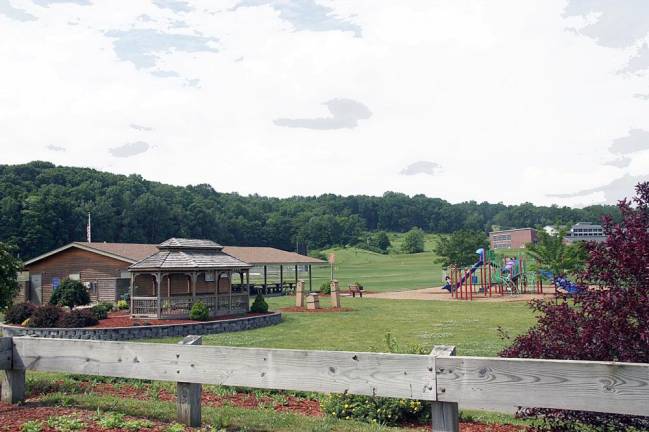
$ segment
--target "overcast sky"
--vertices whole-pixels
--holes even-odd
[[[634,182],[649,178],[649,0],[253,0],[0,0],[0,163],[21,163],[38,159],[65,165],[86,166],[118,173],[138,173],[148,179],[179,185],[209,183],[217,190],[280,196],[332,193],[378,195],[388,190],[439,197],[455,202],[467,200],[579,205],[613,201],[631,193]]]

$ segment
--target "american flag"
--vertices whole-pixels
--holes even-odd
[[[91,243],[91,215],[92,214],[88,213],[87,232],[87,242],[90,243]]]

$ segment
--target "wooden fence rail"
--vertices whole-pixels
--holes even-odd
[[[212,384],[272,389],[359,394],[431,401],[433,406],[433,431],[458,431],[458,404],[466,404],[474,408],[491,408],[494,404],[593,411],[649,416],[649,364],[463,357],[454,357],[454,347],[435,347],[430,356],[401,354],[224,347],[200,345],[200,340],[187,341],[183,344],[162,344],[18,337],[10,338],[0,338],[0,368],[5,370],[2,386],[2,400],[12,403],[24,400],[24,370],[46,371],[179,382],[179,389],[193,388],[177,403],[186,405],[199,403],[200,388],[188,384]],[[184,422],[196,423],[196,412],[200,415],[200,407],[178,406]]]

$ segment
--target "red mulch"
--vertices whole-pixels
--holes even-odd
[[[329,312],[333,313],[338,312],[350,312],[355,310],[351,308],[342,307],[338,308],[322,308],[313,310],[309,310],[303,307],[292,306],[294,307],[290,307],[280,308],[279,311],[284,312],[297,312],[320,313],[325,313]]]
[[[42,421],[43,425],[42,432],[54,432],[57,430],[47,426],[46,420],[51,417],[67,416],[71,416],[84,422],[87,426],[82,430],[92,432],[112,432],[125,431],[125,429],[106,429],[98,425],[93,418],[97,413],[96,411],[74,408],[46,406],[41,405],[36,401],[28,401],[21,405],[12,405],[0,402],[0,430],[5,431],[21,431],[21,425],[28,421]],[[160,432],[166,431],[170,424],[168,424],[148,419],[152,422],[154,426],[146,430]],[[135,419],[135,417],[125,416],[125,420]]]
[[[102,328],[127,327],[137,325],[161,325],[184,324],[195,324],[199,322],[197,321],[186,319],[181,320],[161,319],[131,319],[128,311],[109,312],[108,319],[100,320],[97,325],[90,327],[93,328]],[[217,321],[238,318],[261,315],[266,315],[261,313],[248,313],[245,315],[225,315],[209,321]]]
[[[87,426],[86,431],[121,431],[121,429],[102,429],[93,419],[97,412],[78,408],[44,406],[38,403],[38,394],[31,393],[25,404],[12,406],[0,402],[0,431],[20,431],[20,426],[25,422],[31,420],[45,421],[50,417],[55,416],[72,415],[84,421]],[[308,416],[321,417],[323,413],[317,400],[302,398],[286,395],[281,398],[275,398],[267,396],[258,397],[253,393],[236,393],[220,395],[204,391],[202,395],[202,405],[211,407],[232,406],[249,409],[271,408],[279,412],[290,412]],[[87,392],[124,398],[142,400],[148,400],[154,397],[160,400],[174,402],[177,395],[164,389],[159,390],[157,397],[152,395],[151,386],[147,385],[137,387],[127,384],[120,384],[79,382],[79,387]],[[485,424],[477,423],[461,423],[460,428],[461,432],[523,432],[529,429],[522,426]],[[159,432],[166,430],[168,424],[153,420],[154,427],[148,430]],[[61,390],[62,381],[56,381],[48,388],[40,390],[44,392],[53,392]],[[430,426],[416,425],[402,425],[413,430],[430,430]],[[53,432],[54,430],[45,426],[42,432]],[[135,418],[127,416],[127,420]],[[186,430],[197,430],[189,428]]]

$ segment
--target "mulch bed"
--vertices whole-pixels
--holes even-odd
[[[0,431],[21,431],[21,425],[28,421],[39,421],[43,422],[41,432],[56,432],[56,429],[47,426],[47,421],[49,417],[71,416],[84,422],[86,427],[82,430],[92,432],[116,432],[126,430],[124,429],[106,429],[97,424],[94,418],[98,413],[95,411],[76,408],[45,406],[40,404],[36,401],[28,401],[21,405],[12,405],[0,402]],[[153,428],[146,429],[150,431],[161,432],[168,430],[169,424],[147,419],[153,423]],[[126,420],[136,419],[135,417],[125,416]]]
[[[303,312],[312,313],[328,313],[345,312],[349,312],[354,311],[354,309],[345,307],[335,308],[322,308],[313,310],[309,310],[304,307],[293,306],[293,307],[280,308],[279,311],[284,312],[295,312],[299,313]]]
[[[53,416],[71,415],[82,420],[87,426],[86,431],[121,431],[121,429],[103,429],[95,422],[96,411],[78,408],[45,406],[39,403],[39,396],[44,393],[56,392],[64,389],[62,381],[56,381],[39,392],[31,393],[25,404],[12,406],[8,404],[0,403],[0,431],[20,431],[20,426],[25,422],[31,420],[44,421]],[[221,394],[203,391],[201,401],[202,405],[211,407],[234,406],[246,409],[270,408],[277,412],[287,412],[320,418],[324,415],[317,400],[286,395],[275,397],[240,392]],[[176,394],[163,388],[154,393],[152,385],[135,386],[128,384],[96,383],[82,381],[77,384],[80,391],[102,395],[108,395],[126,399],[149,400],[154,399],[171,402],[176,400]],[[461,423],[460,428],[461,432],[523,432],[529,429],[523,426],[470,423]],[[158,432],[165,431],[170,424],[152,420],[153,428],[147,430]],[[430,426],[418,425],[401,425],[413,430],[430,430]],[[50,432],[55,431],[45,425],[42,432]],[[125,419],[135,419],[126,415]],[[188,431],[197,429],[187,428]]]

